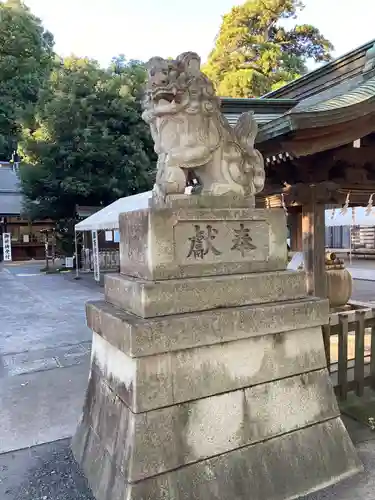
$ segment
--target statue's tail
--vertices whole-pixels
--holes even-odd
[[[252,154],[254,147],[256,137],[258,130],[258,126],[255,120],[253,112],[246,112],[241,114],[234,128],[234,132],[239,144],[242,148],[242,149],[250,154]]]
[[[236,137],[237,142],[245,154],[246,160],[244,166],[244,171],[252,177],[253,192],[257,193],[263,190],[265,179],[264,161],[260,152],[255,149],[255,141],[258,130],[258,126],[255,120],[253,112],[246,112],[241,114],[234,129],[234,133]]]

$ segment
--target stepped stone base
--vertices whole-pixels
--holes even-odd
[[[318,299],[302,299],[302,300],[236,308],[223,308],[195,313],[150,318],[146,319],[129,314],[104,301],[88,302],[86,309],[88,326],[95,332],[101,335],[113,345],[132,357],[148,356],[152,354],[171,352],[196,347],[200,347],[263,335],[273,334],[316,326],[320,327],[326,320],[328,313],[328,306],[327,301]]]
[[[282,211],[267,211],[237,206],[223,210],[205,199],[196,207],[174,200],[164,208],[151,208],[126,214],[121,218],[122,244],[121,249],[122,269],[127,274],[106,278],[105,300],[87,304],[87,322],[93,333],[91,372],[82,417],[72,444],[75,457],[82,467],[97,500],[275,500],[292,499],[336,482],[361,470],[355,450],[343,425],[327,369],[321,326],[328,323],[328,301],[306,297],[303,274],[286,271],[285,219]],[[198,244],[214,241],[220,254],[190,256],[189,235],[198,225],[209,228]],[[236,234],[246,238],[246,246],[239,246]]]
[[[267,333],[250,335],[251,327],[243,326],[249,337],[185,348],[181,345],[175,350],[160,350],[156,334],[149,339],[147,355],[140,351],[133,352],[127,344],[121,344],[121,339],[128,335],[127,318],[140,322],[138,326],[161,320],[135,318],[104,302],[88,304],[89,325],[97,331],[93,338],[91,374],[82,419],[73,442],[74,454],[81,465],[98,500],[136,500],[199,499],[226,500],[235,485],[241,490],[235,498],[247,500],[250,490],[255,500],[290,499],[335,482],[359,471],[361,466],[341,420],[326,365],[321,327],[314,325],[327,315],[327,300],[309,300],[277,303],[288,328],[288,309],[304,311],[307,303],[310,307],[310,314],[305,316],[306,327],[275,333],[278,323],[277,315]],[[277,307],[273,305],[234,308],[237,312]],[[180,315],[188,326],[194,313]],[[171,324],[178,319],[177,315],[168,317]],[[105,325],[105,332],[98,332]],[[116,324],[122,313],[122,321]]]

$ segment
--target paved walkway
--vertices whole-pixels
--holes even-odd
[[[375,259],[354,258],[351,264],[346,258],[345,260],[347,268],[349,269],[352,275],[353,279],[363,280],[370,281],[375,281]]]
[[[80,471],[74,461],[70,452],[69,439],[75,430],[87,382],[91,333],[85,325],[84,304],[88,299],[102,298],[102,289],[58,275],[40,275],[38,265],[23,265],[0,269],[0,500],[94,500]],[[375,434],[350,420],[345,420],[355,441],[361,458],[365,465],[365,472],[334,487],[306,497],[302,500],[369,500],[375,497]],[[375,282],[355,281],[353,298],[360,300],[375,300]]]
[[[89,299],[102,297],[100,291],[94,291],[70,282],[57,275],[45,275],[39,273],[39,265],[27,265],[0,269],[0,453],[15,450],[70,437],[74,431],[81,407],[88,374],[91,333],[85,324],[84,303]]]
[[[375,282],[373,281],[362,280],[354,279],[353,281],[352,296],[352,300],[363,302],[368,302],[370,303],[375,302]]]
[[[357,268],[350,266],[348,266],[348,270],[349,270],[353,278],[354,279],[370,281],[375,281],[375,269]]]

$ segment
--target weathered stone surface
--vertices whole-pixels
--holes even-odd
[[[321,370],[257,386],[198,400],[192,402],[140,414],[132,413],[95,372],[91,372],[90,386],[91,398],[86,402],[84,422],[80,425],[91,426],[90,432],[96,433],[104,447],[128,482],[138,481],[204,459],[218,455],[339,416],[339,411],[326,370]],[[287,396],[289,404],[284,404]]]
[[[198,499],[213,500],[233,498],[241,500],[251,498],[259,500],[289,500],[336,482],[358,472],[361,468],[353,446],[340,419],[334,419],[327,422],[270,440],[260,445],[256,445],[231,452],[149,480],[132,485],[128,499],[134,500],[142,498],[155,499],[173,498],[177,500]]]
[[[209,396],[323,368],[326,364],[321,329],[317,327],[297,331],[261,336],[180,351],[170,352],[139,358],[131,358],[94,332],[92,348],[93,368],[99,371],[113,391],[136,413]],[[202,385],[196,382],[204,379]]]
[[[88,326],[111,344],[130,356],[135,357],[180,350],[195,347],[204,346],[252,337],[272,334],[328,324],[329,309],[327,300],[310,298],[301,300],[282,302],[270,304],[218,309],[200,312],[145,319],[127,313],[103,301],[91,302],[86,305]]]
[[[187,207],[176,209],[151,209],[128,212],[120,215],[120,263],[121,273],[130,276],[153,280],[235,274],[255,272],[285,270],[287,262],[287,255],[285,215],[283,210],[245,209],[236,208],[224,209],[201,209]]]
[[[86,433],[80,429],[81,436],[80,443],[73,446],[76,457],[81,464],[97,499],[122,500],[126,498],[130,500],[226,500],[234,498],[238,500],[249,500],[249,493],[254,500],[290,500],[335,483],[362,470],[354,448],[339,417],[263,442],[237,449],[136,483],[127,482],[123,473],[116,465],[93,431]],[[84,449],[85,453],[78,455]]]
[[[149,209],[171,209],[202,208],[216,209],[229,208],[255,208],[255,198],[253,195],[245,196],[233,193],[224,194],[219,196],[205,193],[205,194],[200,193],[199,195],[193,194],[170,194],[161,199],[153,193],[151,193],[148,204]],[[144,209],[144,206],[140,206],[135,209]]]
[[[306,297],[306,289],[305,276],[304,272],[276,271],[278,272],[243,274],[228,276],[220,276],[201,278],[190,278],[182,280],[166,280],[154,282],[120,275],[108,274],[105,279],[105,297],[108,302],[129,312],[145,318],[190,312],[195,312],[223,307],[231,307],[298,299]]]

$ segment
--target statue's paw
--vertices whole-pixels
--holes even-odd
[[[157,182],[158,190],[165,195],[170,194],[182,194],[185,192],[186,184],[186,177],[185,173],[182,169],[177,167],[173,168],[167,168],[163,171],[163,175],[159,182]]]
[[[167,185],[170,186],[174,193],[184,193],[186,185],[186,177],[185,173],[182,169],[178,167],[168,168],[165,176]]]
[[[230,194],[244,195],[244,189],[241,185],[232,183],[231,184],[223,183],[213,183],[212,185],[207,188],[205,186],[204,190],[215,196],[220,196]]]

